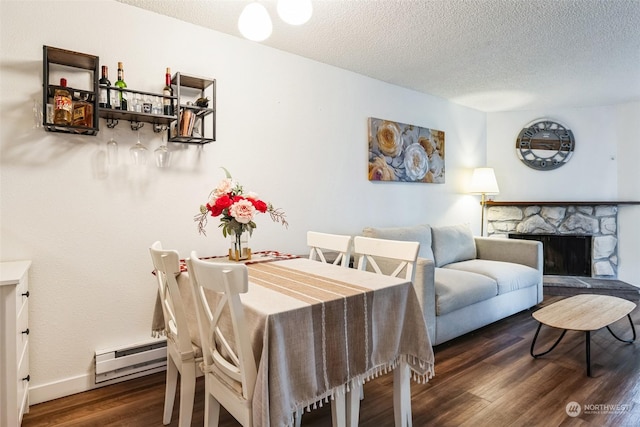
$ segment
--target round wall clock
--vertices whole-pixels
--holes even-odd
[[[517,156],[528,166],[537,170],[551,170],[556,169],[568,162],[572,155],[575,147],[575,142],[572,131],[565,126],[555,121],[544,119],[540,119],[532,122],[525,126],[520,132],[517,138],[516,145]]]

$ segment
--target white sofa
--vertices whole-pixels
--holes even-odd
[[[415,272],[414,285],[421,304],[432,344],[437,345],[511,315],[532,307],[543,300],[543,259],[541,242],[515,239],[474,237],[469,227],[465,225],[434,227],[425,224],[409,227],[378,228],[368,227],[363,230],[363,236],[399,240],[420,241],[420,250]]]

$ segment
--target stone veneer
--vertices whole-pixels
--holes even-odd
[[[617,252],[617,213],[618,207],[614,205],[595,205],[591,206],[579,205],[554,206],[532,205],[523,206],[492,206],[488,208],[487,217],[488,224],[487,231],[489,236],[506,236],[510,233],[530,234],[573,235],[593,235],[592,248],[592,277],[617,278],[618,257]]]

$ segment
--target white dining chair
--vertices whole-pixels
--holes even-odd
[[[339,265],[343,267],[349,267],[351,256],[352,236],[325,233],[313,231],[307,231],[307,244],[310,248],[309,259],[329,263],[326,256],[330,253],[338,253],[332,263],[334,265]],[[342,394],[335,397],[331,404],[332,414],[332,425],[335,427],[344,425],[346,415],[345,394]],[[299,425],[300,418],[296,418],[296,422]]]
[[[419,242],[403,241],[356,236],[353,240],[354,244],[354,253],[358,260],[357,268],[361,270],[372,270],[378,274],[383,274],[395,277],[401,277],[413,281],[420,243]],[[406,366],[398,366],[394,371],[394,408],[403,408],[399,411],[395,409],[396,425],[410,425],[410,395],[403,393],[408,389],[409,375]],[[362,387],[359,394],[353,391],[347,393],[346,400],[347,426],[357,426],[359,415],[359,402],[363,395]],[[404,276],[400,275],[404,270]]]
[[[257,374],[256,364],[245,319],[244,309],[239,295],[248,291],[248,276],[247,267],[240,263],[207,262],[199,259],[196,252],[192,252],[187,264],[196,306],[196,311],[203,351],[203,369],[205,373],[205,426],[218,426],[220,404],[244,427],[253,426],[252,400]],[[215,307],[210,307],[205,291],[211,291],[218,294],[218,301]],[[223,313],[230,313],[231,322],[221,322]]]
[[[379,274],[384,274],[395,277],[400,277],[400,273],[405,272],[404,278],[413,280],[415,267],[419,248],[419,242],[393,240],[356,236],[354,239],[354,253],[359,257],[357,268],[361,270],[367,270],[370,268],[375,272]],[[385,265],[384,272],[381,267],[381,263]],[[388,265],[392,265],[391,269]]]
[[[309,260],[318,260],[327,264],[326,253],[330,252],[337,253],[336,259],[331,263],[335,265],[340,265],[344,267],[349,267],[351,252],[352,237],[348,235],[343,235],[324,233],[312,231],[307,231],[307,244],[310,248]]]
[[[195,394],[196,378],[203,375],[199,365],[202,361],[202,349],[192,342],[182,299],[177,283],[176,277],[180,272],[178,251],[172,250],[163,250],[161,242],[157,241],[149,248],[158,284],[158,291],[163,313],[167,340],[167,362],[165,396],[163,419],[163,424],[168,425],[171,421],[177,386],[178,374],[180,378],[179,427],[189,427],[191,423]]]

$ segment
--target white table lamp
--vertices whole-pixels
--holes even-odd
[[[499,189],[493,168],[484,167],[474,169],[471,181],[469,192],[473,194],[481,194],[481,236],[484,236],[484,213],[486,201],[485,198],[487,194],[494,195],[499,193]]]

